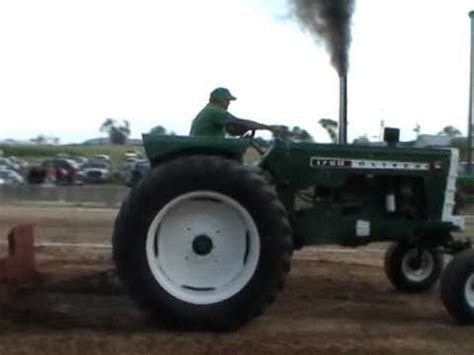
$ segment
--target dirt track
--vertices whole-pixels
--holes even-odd
[[[36,222],[37,242],[45,246],[37,247],[38,265],[42,280],[35,290],[26,290],[16,295],[14,300],[2,305],[0,316],[0,355],[28,353],[49,354],[215,353],[333,353],[364,354],[371,353],[474,354],[474,327],[455,326],[439,301],[438,289],[423,295],[408,295],[395,292],[384,276],[381,266],[385,245],[375,245],[355,250],[334,247],[317,249],[309,248],[295,254],[289,279],[277,302],[262,316],[237,332],[228,334],[176,333],[153,328],[147,323],[122,291],[113,274],[109,248],[105,245],[109,243],[115,210],[60,208],[18,207],[0,205],[0,234],[2,238],[13,225],[25,222]],[[47,243],[82,243],[76,247],[53,245]],[[4,244],[0,244],[0,255],[6,253]]]

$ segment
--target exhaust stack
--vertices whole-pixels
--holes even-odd
[[[339,119],[339,130],[338,143],[343,145],[347,144],[347,74],[345,74],[340,76],[340,86]]]
[[[472,144],[474,112],[474,11],[471,11],[469,14],[471,22],[471,49],[470,58],[471,56],[470,65],[470,81],[469,104],[468,127],[467,152],[467,158],[468,162],[467,166],[468,170],[467,172],[470,176],[472,172]]]
[[[318,44],[322,42],[326,47],[331,58],[331,63],[336,70],[340,78],[340,104],[338,144],[347,144],[347,76],[349,64],[349,50],[351,42],[351,21],[355,8],[355,0],[288,0],[293,13],[300,24],[313,35]]]

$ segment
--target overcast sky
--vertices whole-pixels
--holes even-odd
[[[159,124],[180,134],[187,134],[192,120],[208,99],[209,93],[215,86],[227,86],[237,98],[228,109],[237,116],[273,124],[298,125],[307,129],[320,142],[330,141],[317,122],[321,118],[338,118],[338,79],[324,48],[319,45],[290,18],[285,0],[76,0],[17,0],[0,2],[0,138],[28,139],[41,134],[59,137],[63,143],[78,142],[101,135],[98,129],[106,118],[130,120],[133,138]],[[400,127],[405,140],[414,138],[413,128],[419,123],[422,132],[435,134],[447,125],[453,125],[465,133],[467,129],[469,73],[470,27],[468,12],[474,9],[474,0],[357,0],[353,22],[353,39],[350,56],[349,89],[349,141],[363,134],[378,136],[382,118],[388,126]]]

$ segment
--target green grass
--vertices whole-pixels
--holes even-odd
[[[28,160],[34,160],[57,156],[60,154],[64,154],[71,157],[80,156],[90,158],[96,155],[101,154],[109,155],[114,165],[119,165],[124,161],[124,152],[132,151],[143,154],[144,153],[143,146],[139,145],[110,145],[90,146],[72,145],[50,146],[43,145],[33,146],[30,145],[20,146],[0,145],[0,150],[2,150],[5,157],[14,156]]]

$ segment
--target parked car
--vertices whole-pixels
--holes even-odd
[[[52,166],[55,171],[56,175],[56,184],[62,184],[71,185],[80,182],[79,169],[78,164],[74,160],[70,159],[59,158],[55,158],[42,164],[46,166]]]
[[[150,164],[149,160],[145,159],[141,159],[143,160],[136,161],[129,169],[124,172],[124,180],[127,186],[132,187],[134,187],[150,170]]]
[[[77,164],[74,160],[63,158],[51,158],[53,159],[48,159],[39,164],[34,165],[28,170],[27,179],[29,183],[37,184],[50,183],[69,185],[81,183],[81,178],[79,174],[79,168]]]
[[[21,166],[10,159],[11,158],[0,157],[0,169],[8,169],[13,170],[18,172],[21,170]]]
[[[86,157],[80,156],[75,156],[70,158],[75,161],[80,169],[82,169],[84,165],[88,163],[89,161]]]
[[[10,169],[0,168],[0,186],[3,185],[21,185],[25,182],[22,176],[14,170]]]
[[[28,161],[19,158],[15,156],[10,156],[6,158],[10,161],[11,164],[15,165],[17,169],[15,169],[18,173],[22,174],[22,172],[24,172],[28,166]]]
[[[91,161],[100,161],[105,162],[110,164],[111,162],[110,156],[105,154],[97,154],[99,155],[95,155],[92,159],[91,157]]]
[[[123,155],[125,159],[130,158],[138,158],[138,153],[137,153],[134,151],[125,151]]]
[[[83,178],[86,183],[100,183],[109,182],[112,180],[113,174],[111,167],[111,165],[105,162],[99,161],[94,161],[84,164],[81,170],[81,174]]]

